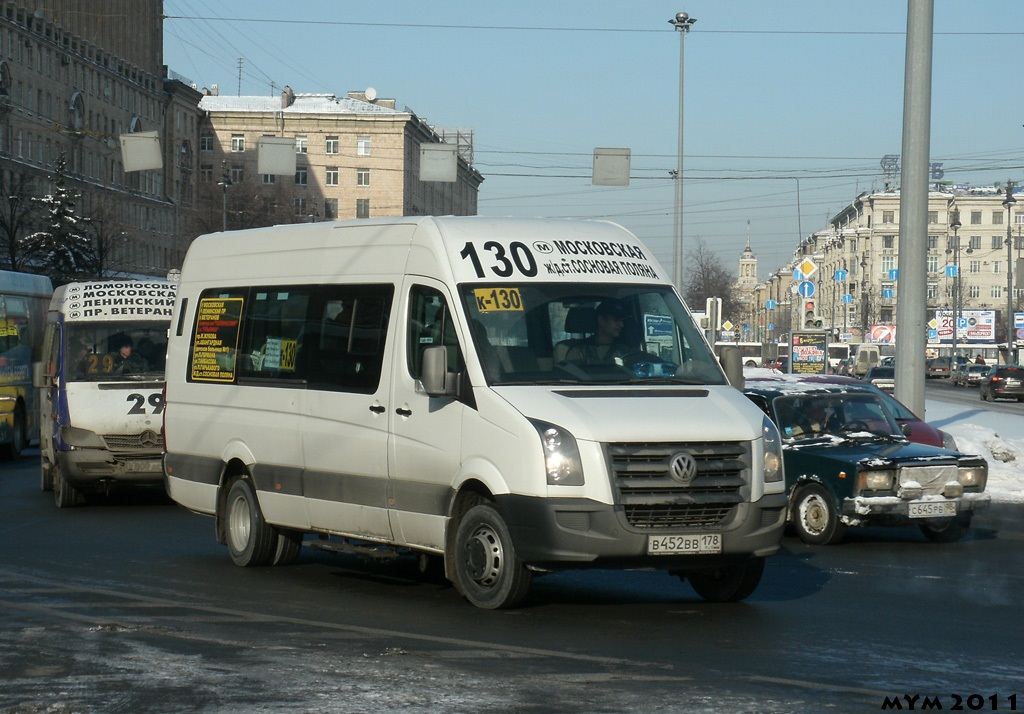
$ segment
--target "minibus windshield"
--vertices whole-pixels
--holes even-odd
[[[489,384],[631,384],[636,383],[727,384],[726,378],[686,309],[670,286],[579,283],[547,283],[503,284],[473,284],[460,287],[473,335],[473,340]]]
[[[163,380],[166,349],[167,322],[151,322],[112,321],[67,323],[64,365],[65,379],[69,381],[122,381]]]

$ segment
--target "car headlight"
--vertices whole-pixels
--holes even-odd
[[[549,423],[531,419],[530,421],[537,430],[541,440],[546,476],[548,485],[584,486],[584,478],[581,460],[575,439],[567,430]]]
[[[891,491],[895,478],[895,473],[891,470],[883,470],[881,471],[864,471],[857,475],[857,491]]]
[[[942,444],[943,448],[954,451],[958,451],[957,445],[954,437],[950,434],[942,430],[939,430],[942,437]]]
[[[61,437],[65,444],[73,448],[81,448],[106,449],[106,444],[100,436],[100,435],[90,430],[77,427],[67,426],[61,426]]]
[[[987,465],[975,465],[971,466],[963,467],[958,468],[958,474],[957,479],[960,484],[965,487],[979,487],[983,490],[987,482]]]
[[[768,417],[764,417],[762,425],[764,445],[764,482],[777,482],[783,480],[784,475],[781,434],[775,425]]]

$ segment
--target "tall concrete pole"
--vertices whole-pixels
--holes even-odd
[[[934,11],[933,0],[908,0],[901,180],[899,238],[896,373],[896,397],[919,415],[926,413],[924,396],[926,333],[926,274],[927,238],[933,21]]]

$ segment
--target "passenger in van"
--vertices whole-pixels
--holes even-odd
[[[75,379],[85,379],[89,373],[91,363],[90,359],[91,353],[90,347],[83,342],[77,341],[70,345],[68,352],[70,359],[65,360],[65,364],[73,366]]]
[[[115,352],[111,355],[113,362],[113,366],[112,373],[125,375],[146,373],[149,369],[149,365],[147,360],[134,352],[134,344],[132,338],[126,335],[120,342],[119,346]]]

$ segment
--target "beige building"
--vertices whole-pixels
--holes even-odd
[[[198,132],[200,94],[179,82],[164,79],[162,60],[162,3],[115,0],[10,0],[0,3],[0,171],[7,189],[27,180],[31,194],[47,194],[57,158],[64,154],[69,188],[82,194],[77,207],[78,214],[92,218],[91,228],[108,272],[160,275],[179,264],[187,243],[179,233],[195,200],[195,174],[198,167],[193,149]],[[119,136],[130,132],[158,130],[165,143],[163,169],[124,173]],[[30,231],[27,225],[13,228],[19,235]]]
[[[472,167],[472,132],[459,132],[448,136],[430,126],[409,109],[397,110],[395,100],[377,98],[375,92],[353,92],[343,98],[329,94],[295,94],[287,86],[279,97],[223,96],[214,88],[204,94],[199,106],[204,115],[199,137],[200,175],[202,184],[221,186],[223,219],[228,228],[246,227],[254,216],[245,216],[245,210],[291,211],[296,219],[317,220],[409,215],[476,215],[481,174]],[[423,144],[455,143],[458,149],[455,182],[420,181],[420,149]],[[296,166],[295,175],[259,174],[257,145],[261,137],[283,137],[295,140]]]
[[[770,276],[755,293],[755,309],[763,311],[766,300],[775,298],[780,304],[777,322],[789,323],[795,330],[804,323],[807,300],[796,294],[795,267],[809,257],[818,269],[810,279],[818,288],[812,302],[823,327],[851,342],[861,342],[871,326],[895,324],[899,289],[898,273],[899,263],[899,191],[863,193],[829,220],[830,226],[806,238],[794,252],[793,260]],[[996,311],[996,341],[1006,341],[1008,279],[1018,258],[1024,256],[1024,196],[1007,209],[1004,192],[988,188],[974,188],[929,193],[926,265],[921,267],[926,272],[928,320],[939,310],[954,311],[956,287],[960,289],[959,309],[987,309]],[[1021,311],[1023,290],[1014,274],[1012,303],[1014,311]],[[954,216],[959,216],[960,228],[952,227]]]

